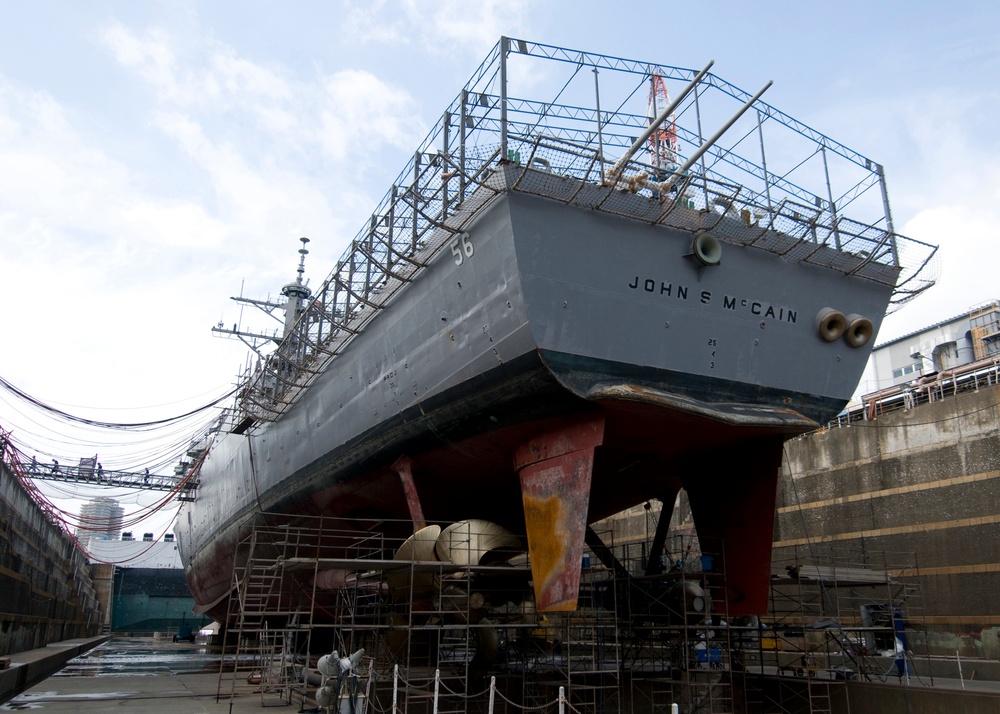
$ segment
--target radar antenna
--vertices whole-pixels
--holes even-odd
[[[286,298],[283,336],[287,336],[303,310],[302,303],[310,297],[311,291],[303,282],[305,256],[309,253],[306,246],[310,239],[301,237],[302,246],[299,250],[300,259],[297,271],[298,275],[295,282],[284,285],[281,292]]]
[[[311,239],[304,237],[299,239],[303,246],[297,251],[300,255],[296,279],[282,287],[281,294],[286,300],[280,302],[272,301],[270,297],[263,300],[246,298],[241,295],[230,299],[245,305],[251,305],[259,309],[270,317],[282,323],[280,333],[277,328],[270,332],[244,330],[240,324],[234,324],[231,330],[221,321],[211,331],[218,335],[235,336],[245,343],[263,360],[266,356],[261,349],[268,344],[277,345],[291,332],[298,318],[306,308],[308,299],[311,295],[311,291],[303,279],[305,257],[309,252],[305,246]]]

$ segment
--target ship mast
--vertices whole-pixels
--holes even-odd
[[[301,237],[302,247],[298,251],[300,256],[296,279],[282,287],[281,295],[286,299],[282,302],[275,302],[270,299],[262,300],[236,296],[231,299],[242,304],[254,306],[272,318],[282,323],[281,333],[276,328],[272,333],[243,330],[242,325],[234,323],[231,329],[221,321],[211,329],[214,334],[237,337],[248,346],[262,359],[266,356],[261,352],[261,347],[269,342],[279,344],[292,330],[296,321],[305,308],[306,302],[311,295],[311,291],[303,281],[305,256],[309,253],[305,246],[311,239]],[[279,311],[283,312],[283,317],[279,316]]]
[[[301,237],[302,246],[299,250],[300,258],[297,270],[298,274],[296,280],[283,286],[281,293],[286,299],[283,337],[287,336],[291,331],[298,317],[301,313],[303,302],[310,297],[312,291],[303,283],[304,265],[305,256],[309,253],[305,246],[309,241],[308,237]]]

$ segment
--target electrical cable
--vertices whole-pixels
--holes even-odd
[[[70,414],[47,404],[27,394],[0,376],[0,386],[29,403],[34,405],[43,410],[61,417],[72,422],[112,429],[124,430],[141,429],[173,423],[215,407],[225,400],[235,395],[240,386],[237,386],[218,398],[207,404],[180,415],[159,420],[131,423],[122,423],[108,422],[81,417]]]
[[[115,422],[85,418],[65,412],[29,395],[0,376],[0,403],[7,405],[17,417],[19,423],[33,425],[28,429],[18,428],[18,434],[0,429],[0,458],[17,478],[29,496],[55,525],[60,528],[77,548],[94,562],[108,562],[88,551],[82,534],[134,528],[172,506],[196,476],[207,453],[203,451],[195,464],[186,466],[184,476],[149,504],[141,505],[138,492],[125,486],[46,479],[43,487],[36,483],[24,465],[29,463],[37,468],[38,454],[52,459],[53,474],[59,469],[57,457],[67,461],[66,451],[87,453],[90,449],[108,454],[103,460],[111,467],[105,473],[155,471],[182,460],[192,443],[204,442],[218,422],[218,414],[206,423],[204,414],[235,394],[235,387],[208,403],[178,415],[158,420],[127,422]],[[123,516],[97,517],[74,513],[57,505],[53,499],[71,499],[94,498],[94,487],[120,498],[120,491],[132,492],[136,508]],[[69,467],[68,472],[84,471],[89,457],[82,457],[80,467]],[[149,547],[119,563],[137,559],[153,548]],[[175,524],[175,512],[163,529],[163,535]],[[133,437],[123,439],[122,432],[129,432]],[[22,405],[28,405],[34,413],[26,411]],[[30,451],[37,455],[28,459]],[[92,464],[98,462],[95,454]]]
[[[73,520],[77,525],[76,531],[107,531],[110,527],[119,528],[131,528],[162,509],[179,496],[188,482],[197,474],[207,453],[203,453],[198,461],[167,495],[158,501],[130,516],[128,521],[119,522],[114,518],[95,518],[71,514],[55,505],[48,497],[44,495],[25,473],[20,453],[4,438],[0,457],[8,466],[34,501],[66,534],[80,551],[92,561],[108,563],[121,563],[140,558],[152,549],[153,545],[124,560],[112,561],[104,560],[89,552],[72,530]],[[167,532],[176,518],[176,514],[160,536]],[[154,543],[161,539],[157,538]]]

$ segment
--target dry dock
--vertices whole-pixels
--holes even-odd
[[[63,712],[82,714],[141,712],[145,714],[199,714],[210,712],[241,714],[260,711],[265,705],[258,693],[244,691],[231,699],[229,685],[223,681],[220,697],[219,650],[201,645],[143,638],[114,638],[69,661],[63,669],[0,707],[0,711],[34,711],[56,714]],[[1000,683],[973,681],[962,682],[937,678],[932,688],[916,682],[905,688],[895,683],[847,682],[844,691],[848,697],[832,701],[831,713],[872,714],[898,710],[913,714],[953,711],[969,714],[995,714],[1000,711]],[[321,712],[310,699],[303,704],[296,700],[281,710]],[[808,705],[803,709],[767,708],[766,712],[809,711]],[[376,706],[376,711],[390,711],[391,703],[385,701],[386,707]],[[273,698],[266,703],[274,706]]]

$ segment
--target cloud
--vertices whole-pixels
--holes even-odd
[[[149,30],[141,36],[132,32],[121,23],[113,22],[100,34],[107,48],[111,49],[118,62],[141,76],[150,84],[157,87],[165,98],[183,101],[201,97],[202,93],[182,92],[177,76],[178,70],[176,54],[168,41],[165,31],[159,30]]]
[[[894,130],[894,139],[901,147],[901,164],[888,167],[890,195],[906,197],[892,203],[898,233],[938,246],[941,271],[937,285],[888,319],[883,341],[957,315],[984,301],[1000,297],[994,276],[996,264],[1000,263],[1000,153],[1000,143],[979,117],[994,116],[1000,108],[1000,97],[989,91],[953,93],[944,90],[933,103],[914,98],[886,112],[884,131]]]
[[[222,221],[209,217],[201,206],[191,203],[180,202],[168,203],[145,200],[140,200],[123,209],[120,216],[126,234],[137,236],[143,241],[151,241],[162,246],[195,248],[210,245],[220,245],[229,234],[229,229]]]
[[[216,203],[186,186],[185,168],[134,133],[149,130],[119,121],[114,134],[103,129],[102,122],[47,93],[28,90],[0,76],[0,226],[3,248],[0,252],[0,298],[8,307],[5,327],[19,338],[19,348],[5,352],[0,372],[33,394],[81,403],[122,405],[207,390],[227,381],[240,360],[222,346],[204,350],[199,341],[208,336],[229,291],[238,289],[240,275],[232,276],[218,259],[224,245],[240,259],[232,244],[237,232],[257,229],[233,219],[240,206],[227,205],[231,212],[219,212]],[[314,215],[328,210],[321,197],[302,192]],[[264,205],[270,192],[254,186],[253,198]],[[294,250],[289,248],[289,264],[283,276],[292,274]],[[286,221],[273,219],[270,223],[286,231]]]
[[[182,245],[203,248],[219,244],[228,233],[223,223],[208,214],[195,196],[187,199],[148,193],[142,176],[122,158],[111,155],[105,137],[76,127],[84,122],[60,105],[51,95],[21,89],[4,80],[0,83],[0,179],[0,218],[4,232],[5,249],[9,257],[43,254],[51,267],[69,268],[92,263],[88,268],[96,280],[106,270],[109,262],[124,254],[142,265],[141,255],[158,265],[171,262],[156,253]]]
[[[0,215],[5,247],[0,263],[5,301],[26,305],[10,320],[12,332],[29,334],[41,324],[55,324],[59,343],[73,345],[74,354],[95,356],[125,384],[153,370],[170,371],[191,360],[200,362],[198,388],[219,378],[218,361],[231,361],[221,373],[229,376],[234,352],[204,343],[210,325],[227,315],[227,296],[238,291],[242,277],[252,276],[246,294],[262,296],[293,276],[299,235],[313,238],[309,263],[314,281],[320,281],[376,202],[357,177],[384,158],[377,151],[387,146],[399,162],[424,134],[413,98],[370,73],[352,70],[302,77],[258,65],[211,38],[177,38],[158,30],[138,31],[113,23],[102,36],[113,57],[148,91],[129,94],[130,111],[113,117],[114,135],[102,130],[100,107],[84,114],[47,93],[25,90],[0,77]],[[74,394],[91,388],[94,380],[66,379],[65,355],[56,351],[9,357],[5,371],[48,375],[48,388]],[[177,354],[163,344],[184,345]]]
[[[410,93],[364,70],[350,69],[299,77],[280,67],[266,67],[239,55],[234,48],[207,35],[179,38],[154,29],[139,32],[114,22],[101,36],[117,61],[149,89],[156,105],[153,121],[204,174],[204,179],[212,186],[219,209],[243,223],[256,223],[262,230],[269,224],[264,215],[293,207],[299,211],[304,198],[326,202],[314,187],[320,187],[333,205],[339,196],[357,192],[349,188],[365,170],[386,165],[378,152],[387,148],[396,156],[413,148],[426,133],[426,126],[416,118],[419,108]],[[327,216],[345,213],[335,205]],[[356,203],[347,207],[346,215],[352,216]]]
[[[92,210],[99,198],[116,192],[126,172],[124,167],[97,149],[90,147],[85,140],[72,126],[61,106],[50,95],[21,89],[0,78],[0,212],[6,214],[7,239],[14,243],[31,235],[37,239],[47,231],[38,230],[43,224],[50,230],[56,226],[75,225],[87,230],[96,230],[103,222]]]
[[[956,190],[954,195],[941,196],[937,203],[919,211],[899,228],[901,233],[919,240],[940,246],[940,276],[936,284],[922,297],[900,311],[900,318],[890,323],[893,333],[906,333],[964,312],[973,306],[1000,296],[995,278],[996,268],[1000,261],[1000,210],[997,203],[1000,198],[1000,177],[994,171],[981,174],[982,184],[966,192]],[[961,182],[949,184],[957,189]],[[933,308],[933,313],[928,314],[928,308]]]
[[[151,28],[141,32],[134,31],[119,22],[111,22],[100,34],[101,40],[121,66],[127,68],[155,89],[161,102],[185,106],[208,105],[255,107],[262,103],[287,102],[293,94],[288,82],[281,73],[238,56],[233,48],[208,36],[183,38],[159,28]]]
[[[427,130],[416,117],[418,108],[407,93],[388,85],[370,72],[359,70],[345,70],[334,74],[325,79],[323,105],[320,111],[318,138],[320,143],[331,158],[340,162],[351,157],[359,145],[371,146],[382,142],[403,151],[414,149]]]
[[[936,87],[934,92],[902,87],[879,88],[867,97],[834,96],[807,122],[821,130],[837,126],[835,138],[884,164],[894,228],[904,236],[939,246],[937,262],[941,272],[936,285],[886,319],[878,338],[882,343],[961,313],[976,304],[1000,295],[992,277],[994,264],[1000,263],[1000,150],[1000,138],[988,123],[1000,110],[1000,94],[986,85],[977,87]],[[870,191],[865,200],[881,200],[877,191]]]
[[[448,55],[458,52],[470,53],[475,56],[484,55],[503,35],[514,36],[522,34],[529,24],[530,3],[526,0],[482,0],[472,3],[462,0],[440,0],[430,3],[419,0],[403,0],[391,3],[360,1],[349,2],[345,25],[351,34],[364,43],[407,45],[417,46],[433,55]]]

